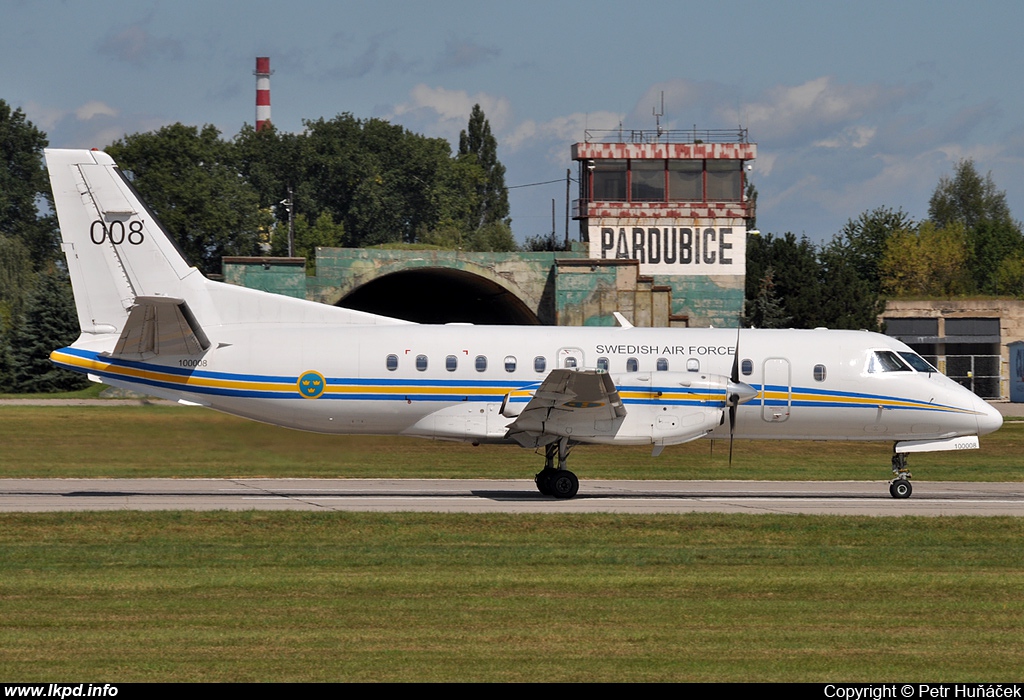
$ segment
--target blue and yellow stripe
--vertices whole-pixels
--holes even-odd
[[[66,347],[51,353],[51,360],[57,365],[71,370],[162,389],[212,396],[271,399],[378,400],[459,402],[463,401],[500,402],[508,393],[512,403],[527,403],[542,382],[536,380],[523,385],[521,380],[410,379],[327,377],[311,370],[295,375],[267,375],[218,372],[195,368],[175,367],[109,357],[80,348]],[[895,396],[776,385],[752,385],[759,393],[747,406],[783,406],[815,408],[859,408],[890,410],[913,410],[945,413],[978,414],[970,409]],[[726,387],[690,389],[678,386],[639,386],[623,385],[618,391],[624,405],[694,406],[725,405]],[[325,380],[322,388],[302,390],[301,379],[315,376]]]

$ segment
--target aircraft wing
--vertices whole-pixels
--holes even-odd
[[[134,359],[144,359],[159,355],[189,355],[200,354],[210,346],[210,342],[192,314],[184,300],[170,297],[138,296],[135,300],[112,356]]]
[[[594,434],[596,424],[600,421],[610,422],[625,417],[626,413],[615,384],[607,373],[588,370],[556,369],[549,373],[515,421],[509,427],[506,436],[527,447],[535,447],[553,442],[561,436],[574,434],[582,437]]]

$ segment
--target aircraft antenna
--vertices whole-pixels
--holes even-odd
[[[656,122],[656,130],[657,138],[659,142],[663,132],[660,122],[660,118],[664,115],[664,91],[661,91],[660,96],[660,112],[658,107],[652,108],[652,115],[655,116]]]

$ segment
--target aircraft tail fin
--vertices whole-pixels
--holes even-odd
[[[185,277],[202,274],[189,265],[110,157],[102,151],[46,149],[46,157],[62,239],[62,244],[71,277],[79,320],[83,334],[122,333],[134,307],[155,313],[158,304],[146,302],[137,307],[140,298],[180,294]]]

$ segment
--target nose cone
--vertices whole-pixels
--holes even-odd
[[[1002,415],[989,403],[979,398],[975,398],[975,409],[978,413],[977,418],[979,436],[993,432],[1001,427],[1003,420]]]

